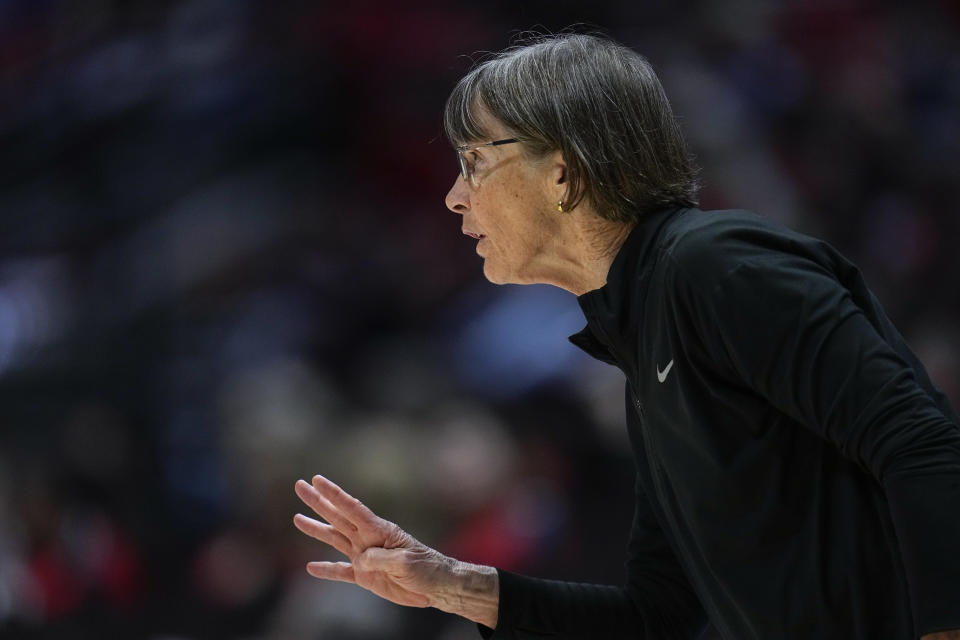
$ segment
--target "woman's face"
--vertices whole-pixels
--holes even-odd
[[[484,260],[484,275],[490,282],[525,284],[548,281],[548,271],[554,252],[558,220],[557,201],[551,194],[558,190],[550,187],[557,174],[557,166],[551,162],[536,162],[528,159],[519,143],[477,149],[467,152],[474,167],[474,178],[468,182],[460,174],[445,198],[446,206],[452,211],[461,215],[463,233],[479,238],[476,251]],[[493,141],[511,137],[502,125],[490,118],[487,127]],[[480,145],[489,140],[476,141]]]

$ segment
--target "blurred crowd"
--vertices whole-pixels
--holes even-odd
[[[581,354],[565,338],[584,324],[574,296],[546,287],[495,287],[483,281],[480,261],[442,200],[458,169],[440,128],[443,101],[457,79],[486,51],[499,50],[525,29],[558,30],[578,22],[601,30],[648,56],[661,76],[703,171],[702,208],[747,207],[825,239],[853,259],[942,389],[960,406],[960,218],[955,211],[960,189],[960,8],[953,2],[665,2],[492,2],[257,2],[250,0],[110,1],[3,0],[0,17],[0,638],[291,639],[476,638],[474,625],[430,610],[402,610],[352,586],[316,581],[303,571],[306,561],[337,556],[293,529],[295,479],[321,472],[428,544],[459,558],[548,577],[618,583],[630,517],[633,471],[623,428],[622,376]]]

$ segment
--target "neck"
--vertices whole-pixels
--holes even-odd
[[[538,281],[562,288],[578,296],[604,286],[611,264],[635,225],[631,223],[612,222],[587,211],[575,211],[568,214],[572,217],[558,236],[555,257],[551,266]]]

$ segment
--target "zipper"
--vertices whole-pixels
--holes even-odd
[[[640,429],[648,464],[650,465],[654,491],[667,525],[676,542],[675,551],[680,557],[681,564],[691,568],[687,575],[692,585],[697,593],[709,594],[710,592],[692,569],[694,565],[685,549],[677,530],[675,519],[667,505],[664,495],[661,482],[661,469],[650,446],[650,440],[645,421],[645,412],[643,404],[635,390],[631,384],[631,394],[640,419]],[[732,637],[725,621],[723,622],[716,605],[711,598],[702,598],[698,597],[712,625],[723,633],[724,637]]]
[[[635,406],[637,410],[641,423],[641,428],[643,427],[645,419],[644,409],[642,403],[639,399],[636,393],[632,391]],[[645,448],[648,444],[646,440],[646,436],[644,433],[644,440]]]

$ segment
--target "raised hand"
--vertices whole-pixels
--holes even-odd
[[[312,485],[302,480],[296,483],[295,492],[324,522],[299,514],[294,517],[294,525],[304,533],[332,547],[347,556],[350,562],[311,562],[307,564],[307,572],[318,578],[354,583],[388,600],[401,605],[420,607],[432,606],[494,627],[497,619],[498,589],[495,569],[463,563],[448,557],[422,544],[395,524],[377,516],[359,501],[325,478],[318,475],[312,479]]]

